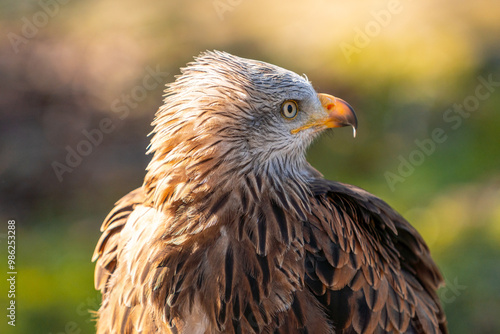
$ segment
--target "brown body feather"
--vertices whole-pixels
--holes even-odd
[[[179,109],[185,112],[182,95],[160,110],[151,149],[155,155],[149,167],[144,185],[121,199],[105,220],[94,256],[96,261],[95,285],[104,295],[99,313],[98,333],[290,333],[419,333],[447,333],[444,315],[436,293],[442,279],[421,236],[399,215],[384,202],[359,188],[325,180],[310,165],[304,165],[300,176],[290,177],[284,169],[278,178],[272,171],[256,172],[244,164],[238,169],[231,162],[235,152],[224,139],[228,134],[237,136],[230,126],[211,126],[210,137],[195,129],[210,123],[199,117],[195,123],[175,121]],[[182,91],[178,86],[171,90]]]
[[[307,220],[302,221],[270,199],[265,203],[257,203],[247,212],[239,212],[233,208],[249,206],[242,191],[231,205],[215,203],[211,209],[222,218],[213,226],[203,226],[198,233],[169,235],[170,224],[175,218],[159,213],[153,208],[143,206],[144,194],[140,188],[123,198],[104,222],[102,236],[97,249],[96,287],[104,293],[103,307],[100,312],[99,330],[103,333],[167,332],[196,333],[195,329],[185,330],[198,321],[203,333],[307,333],[445,333],[444,316],[435,292],[442,280],[421,237],[409,224],[382,201],[357,188],[318,179],[312,186],[314,195],[308,199],[311,204],[311,213],[305,213]],[[175,329],[167,329],[171,324]]]

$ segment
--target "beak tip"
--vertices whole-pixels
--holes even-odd
[[[343,101],[351,112],[351,116],[352,118],[349,123],[352,126],[353,130],[353,137],[356,138],[357,132],[358,122],[356,114],[354,111],[354,110],[347,102]]]

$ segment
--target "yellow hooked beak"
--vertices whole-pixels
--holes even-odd
[[[348,103],[341,99],[328,94],[317,94],[323,108],[324,114],[318,118],[317,118],[298,128],[291,131],[294,134],[311,127],[322,128],[334,128],[347,126],[351,126],[353,129],[353,135],[356,136],[357,122],[357,117],[352,107]]]

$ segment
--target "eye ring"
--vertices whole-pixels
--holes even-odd
[[[294,100],[287,100],[281,104],[281,115],[285,118],[289,120],[292,120],[297,116],[298,112],[298,105],[296,101]]]

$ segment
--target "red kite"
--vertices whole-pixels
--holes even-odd
[[[327,180],[305,160],[307,146],[319,135],[330,128],[358,125],[355,113],[346,102],[330,95],[316,93],[308,79],[276,66],[215,51],[204,53],[182,70],[182,74],[166,90],[165,102],[156,115],[149,153],[153,154],[143,185],[122,198],[104,221],[100,238],[94,256],[96,261],[95,285],[103,294],[97,327],[99,333],[305,333],[316,334],[339,333],[447,333],[445,317],[436,292],[443,280],[423,239],[413,227],[382,200],[357,187]]]

